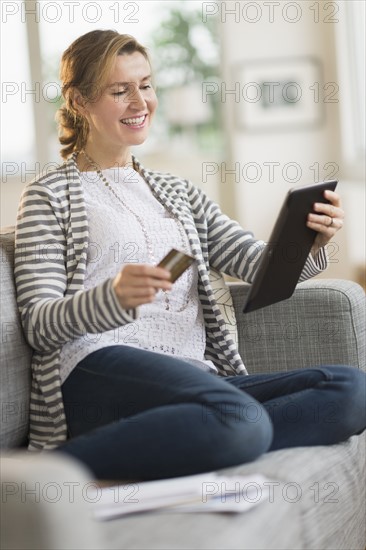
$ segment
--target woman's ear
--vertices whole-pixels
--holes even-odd
[[[82,95],[78,89],[74,89],[72,95],[72,103],[73,107],[80,115],[84,115],[85,116],[88,112],[86,108],[87,101],[86,100]]]

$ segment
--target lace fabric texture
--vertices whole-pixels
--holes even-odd
[[[72,370],[81,360],[94,351],[110,345],[126,345],[183,358],[201,369],[218,371],[212,362],[204,359],[206,339],[202,309],[198,296],[197,282],[198,274],[194,263],[174,284],[169,294],[170,310],[165,310],[165,298],[162,291],[158,292],[153,303],[140,305],[138,309],[138,318],[133,322],[110,331],[96,334],[87,333],[83,337],[66,343],[61,349],[61,382],[64,382]],[[81,174],[89,226],[89,242],[85,284],[85,289],[91,288],[116,275],[128,263],[150,263],[146,242],[140,225],[134,216],[129,213],[102,182],[96,172],[85,172]],[[146,183],[136,171],[129,167],[104,170],[103,174],[109,180],[115,191],[143,220],[154,247],[154,254],[158,263],[173,247],[191,255],[191,247],[184,231],[178,229],[179,221],[173,218],[154,196]]]

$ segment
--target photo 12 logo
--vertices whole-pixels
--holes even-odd
[[[339,165],[335,162],[327,162],[322,164],[317,161],[309,166],[303,166],[298,162],[294,161],[290,161],[286,163],[281,163],[277,161],[267,161],[261,162],[251,161],[246,163],[236,162],[230,164],[224,161],[220,163],[209,161],[202,162],[202,169],[201,174],[203,184],[219,177],[222,184],[232,181],[236,183],[276,183],[277,181],[286,182],[292,185],[298,183],[305,177],[308,183],[312,181],[315,183],[322,181],[334,179],[337,175],[339,171]]]
[[[211,481],[203,482],[202,487],[202,502],[205,503],[214,498],[223,503],[230,502],[234,502],[238,504],[242,501],[253,504],[264,500],[272,504],[280,500],[290,503],[296,503],[305,498],[313,500],[314,503],[336,503],[340,501],[336,496],[339,491],[338,483],[330,482],[322,484],[316,481],[310,485],[302,485],[294,481],[285,483],[277,481],[272,481],[268,480],[260,482],[253,480],[244,481],[239,481],[234,478],[229,482],[225,481]]]
[[[33,2],[29,1],[5,1],[1,3],[1,19],[2,23],[7,23],[12,18],[17,18],[24,24],[30,18],[37,23],[41,21],[48,23],[73,23],[82,20],[88,23],[96,23],[101,22],[105,16],[110,20],[110,15],[113,14],[113,23],[139,23],[138,13],[139,7],[137,2],[124,2],[122,1],[108,2],[63,1],[37,1]]]
[[[310,15],[311,19],[314,23],[339,23],[337,15],[339,11],[339,6],[337,2],[312,2],[308,1],[298,2],[285,2],[271,1],[257,2],[253,1],[247,2],[238,1],[232,2],[217,2],[202,2],[202,22],[207,23],[209,18],[213,17],[217,17],[221,23],[233,22],[238,23],[247,23],[251,24],[261,22],[275,23],[281,21],[291,24],[297,23],[304,17]]]

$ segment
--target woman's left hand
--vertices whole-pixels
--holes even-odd
[[[343,222],[345,214],[341,206],[341,203],[339,195],[333,191],[327,190],[324,192],[324,196],[330,203],[314,203],[314,212],[308,214],[307,223],[306,223],[308,227],[318,232],[311,251],[314,257],[319,249],[327,244],[337,231],[343,227]]]

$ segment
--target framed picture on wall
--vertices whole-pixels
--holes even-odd
[[[323,78],[322,64],[319,59],[309,56],[304,57],[294,57],[254,60],[243,63],[233,69],[236,92],[240,91],[240,97],[237,93],[235,119],[239,128],[245,131],[252,132],[291,130],[313,128],[322,124],[325,120]]]

